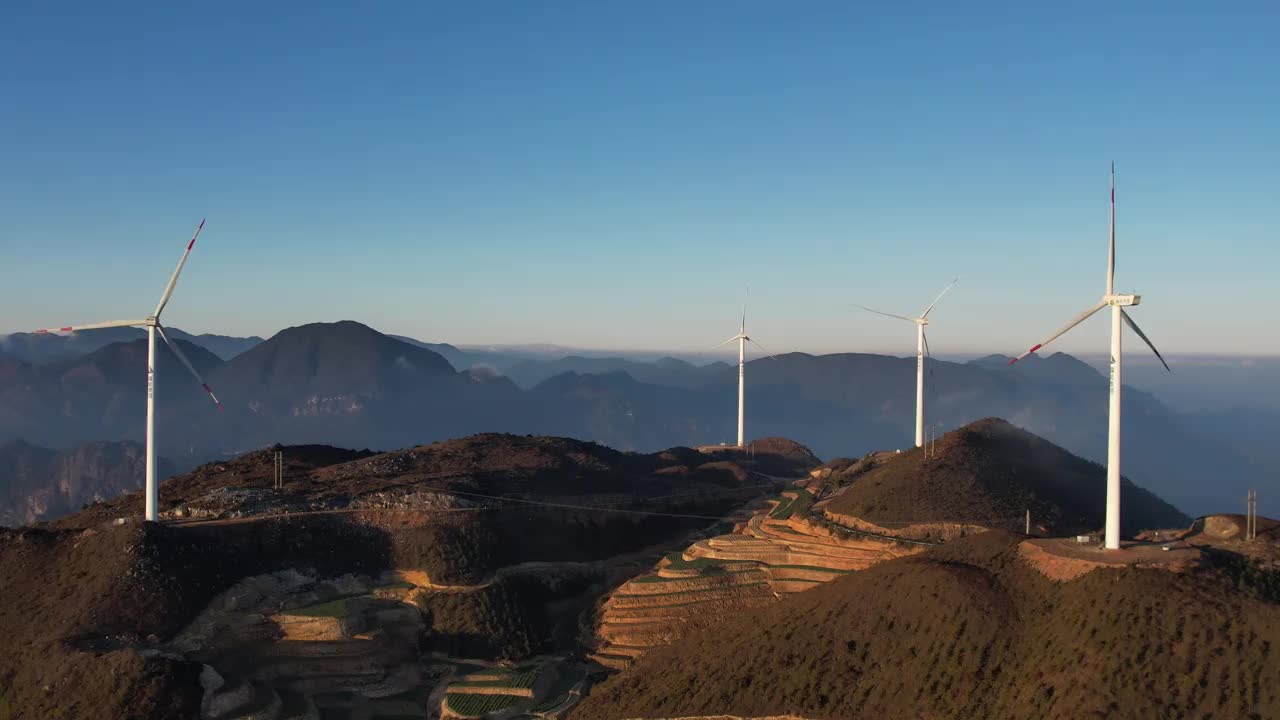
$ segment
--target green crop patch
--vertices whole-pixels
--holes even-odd
[[[481,668],[450,684],[454,687],[491,687],[521,689],[527,689],[532,687],[536,681],[543,667],[543,663],[539,662],[521,664],[513,668]]]
[[[446,703],[450,711],[463,716],[479,716],[508,709],[528,699],[523,696],[495,694],[446,694]]]
[[[780,502],[769,515],[770,519],[781,520],[786,520],[798,514],[803,517],[807,515],[815,500],[814,495],[805,490],[800,490],[794,498],[779,497]]]
[[[305,617],[325,617],[336,618],[347,617],[349,610],[349,603],[354,597],[344,597],[336,600],[288,611],[286,615]]]

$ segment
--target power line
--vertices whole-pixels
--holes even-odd
[[[1257,531],[1257,491],[1252,489],[1248,491],[1246,501],[1247,506],[1246,515],[1245,541],[1251,541],[1256,539]]]

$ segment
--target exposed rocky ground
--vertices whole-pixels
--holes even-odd
[[[7,578],[0,616],[5,653],[0,654],[0,706],[16,717],[387,718],[461,716],[496,703],[503,712],[562,713],[586,686],[586,668],[573,660],[582,617],[599,595],[747,501],[773,491],[779,481],[753,469],[749,457],[733,461],[687,449],[637,456],[567,439],[488,435],[379,455],[317,447],[286,447],[285,487],[273,488],[271,451],[204,466],[161,486],[165,525],[120,518],[141,513],[138,493],[100,504],[45,526],[0,532],[0,576]],[[818,462],[807,454],[769,460],[803,473]]]

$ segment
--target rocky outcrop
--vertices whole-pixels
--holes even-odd
[[[65,451],[42,448],[19,440],[0,447],[0,525],[18,526],[53,518],[78,510],[87,504],[107,500],[142,487],[145,475],[145,448],[133,442],[93,442]],[[161,458],[156,472],[163,478],[172,474],[172,468]]]

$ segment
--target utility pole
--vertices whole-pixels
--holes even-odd
[[[274,454],[273,483],[273,488],[279,490],[283,490],[283,451],[277,450]]]
[[[1029,509],[1026,510],[1025,526],[1025,530],[1024,534],[1029,536],[1031,533],[1031,514]]]
[[[1257,495],[1256,490],[1250,489],[1247,495],[1247,503],[1245,541],[1251,541],[1256,539],[1257,525]]]

